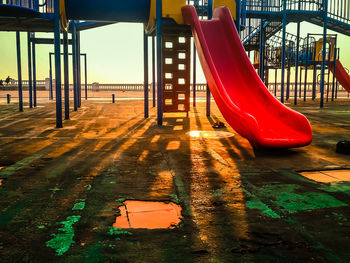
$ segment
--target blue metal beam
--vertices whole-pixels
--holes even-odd
[[[63,127],[62,120],[62,104],[61,83],[61,60],[60,43],[61,45],[60,36],[60,22],[59,5],[59,0],[54,0],[54,36],[55,42],[54,46],[55,54],[55,69],[56,91],[56,126],[57,128],[61,128]]]
[[[22,84],[22,80],[21,63],[21,57],[20,40],[20,33],[18,30],[16,33],[16,38],[17,56],[17,61],[18,79],[18,84],[19,102],[19,111],[22,112],[23,110],[23,99]]]
[[[161,0],[157,0],[156,3],[156,24],[157,46],[157,123],[160,127],[161,126],[163,122],[163,104],[162,106],[163,101],[162,86],[163,88],[162,73],[162,2]]]
[[[323,44],[322,55],[321,74],[321,79],[320,88],[321,92],[320,101],[320,107],[323,108],[324,106],[324,95],[325,77],[326,57],[327,31],[327,22],[328,17],[327,16],[328,4],[328,0],[323,0],[323,9],[324,7],[323,14],[323,21],[324,25],[323,30]]]
[[[153,107],[156,107],[156,64],[155,57],[156,49],[155,40],[155,36],[152,36],[152,95]]]
[[[77,54],[76,52],[77,60],[77,82],[78,100],[78,106],[80,109],[81,105],[81,61],[80,50],[81,52],[80,43],[80,33],[81,32],[77,31],[77,35],[76,39],[77,43],[76,48],[77,46]]]
[[[297,105],[297,100],[298,82],[299,64],[299,58],[300,40],[300,22],[298,22],[297,25],[297,35],[296,50],[296,54],[295,71],[295,78],[294,95],[294,105]]]
[[[76,32],[76,28],[74,20],[71,25],[72,25],[72,48],[73,66],[73,85],[74,103],[74,111],[77,111],[78,107],[78,100],[77,95],[78,97],[77,84],[77,56],[76,51],[77,53]]]
[[[33,98],[32,73],[32,54],[30,38],[30,32],[27,32],[27,44],[28,62],[28,83],[29,101],[29,107],[32,108],[33,108]]]
[[[144,118],[148,118],[149,116],[149,93],[148,89],[149,85],[149,81],[148,76],[149,76],[148,57],[148,37],[145,31],[145,27],[144,29],[143,37],[144,39]]]
[[[283,1],[283,20],[282,39],[282,58],[281,64],[282,62],[281,77],[281,102],[284,103],[284,94],[285,68],[286,46],[286,27],[287,23],[286,8],[286,1]]]
[[[63,38],[64,46],[63,44],[64,62],[64,92],[65,112],[65,118],[67,121],[70,117],[69,108],[69,62],[68,58],[69,54],[68,45],[68,32],[63,32]]]
[[[33,106],[36,107],[37,107],[37,94],[36,77],[36,47],[34,43],[32,43],[32,54],[33,72]],[[35,33],[32,33],[32,37],[34,38],[35,37]]]

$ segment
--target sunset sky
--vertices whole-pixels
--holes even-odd
[[[81,53],[88,53],[88,82],[113,83],[143,83],[143,24],[119,23],[117,24],[89,30],[81,32]],[[8,75],[13,78],[17,79],[16,47],[15,32],[0,32],[0,56],[1,60],[0,67],[0,79],[5,79]],[[53,52],[53,46],[47,45],[39,45],[37,48],[37,79],[44,79],[49,76],[49,52]],[[341,60],[345,67],[350,68],[350,37],[338,34],[338,47],[340,47]],[[28,79],[27,68],[27,50],[26,33],[21,33],[21,38],[22,42],[21,49],[22,51],[23,79]],[[306,23],[302,23],[302,36],[306,36],[307,32],[318,33],[322,33],[322,28]],[[204,76],[199,65],[198,70],[198,82],[205,82]],[[295,33],[296,29],[296,24],[291,24],[286,28],[289,33]],[[37,36],[46,37],[52,37],[52,34],[37,34]],[[330,30],[329,33],[335,33]]]

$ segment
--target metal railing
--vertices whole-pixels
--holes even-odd
[[[53,1],[55,0],[0,0],[0,4],[17,6],[24,7],[43,13],[53,13],[54,2]]]

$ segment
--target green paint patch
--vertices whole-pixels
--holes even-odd
[[[270,200],[281,208],[286,210],[290,213],[295,213],[301,211],[308,210],[312,210],[325,208],[340,207],[348,205],[327,194],[323,193],[316,193],[310,192],[301,194],[296,192],[299,188],[299,186],[291,184],[286,184],[282,185],[274,185],[263,187],[259,191],[260,196],[264,196],[267,198],[271,198],[275,200]]]
[[[279,218],[281,217],[277,214],[265,204],[260,200],[256,197],[252,197],[246,204],[246,207],[250,209],[256,209],[260,210],[263,215],[273,218]]]
[[[85,202],[83,201],[76,203],[72,209],[73,211],[78,210],[83,210],[85,207]]]
[[[39,226],[38,225],[38,229],[43,229],[47,228],[43,225]]]
[[[70,246],[74,243],[73,239],[75,234],[74,235],[74,230],[73,225],[78,222],[81,217],[82,216],[68,216],[65,221],[60,222],[59,224],[62,224],[62,227],[58,229],[60,233],[51,235],[52,239],[46,242],[47,247],[49,247],[56,250],[57,255],[61,256],[62,255],[69,250]]]
[[[87,191],[90,191],[92,188],[92,186],[90,185],[87,186]]]
[[[37,153],[23,159],[10,166],[0,170],[0,178],[7,178],[7,177],[12,175],[17,171],[25,168],[34,161],[40,158],[45,154],[41,153]]]
[[[319,189],[324,191],[333,193],[340,192],[345,194],[350,195],[350,186],[349,182],[333,182],[335,183],[331,183],[328,185],[323,186],[319,188]]]
[[[112,226],[108,232],[108,234],[113,236],[126,235],[132,235],[132,233],[128,231],[122,230],[120,229],[122,228],[113,227]]]

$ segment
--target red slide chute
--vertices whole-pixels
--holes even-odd
[[[251,144],[255,147],[282,148],[289,148],[305,146],[312,142],[312,131],[308,120],[301,114],[286,107],[271,95],[255,71],[243,47],[228,8],[224,7],[216,8],[212,20],[200,22],[194,6],[184,6],[182,10],[184,21],[192,27],[192,31],[202,67],[210,89],[217,104],[225,119],[239,134],[248,139]]]
[[[346,91],[350,93],[350,77],[346,70],[345,69],[342,64],[339,60],[336,60],[336,65],[335,76],[336,78]],[[333,63],[328,63],[329,67],[332,72],[333,74],[334,72],[334,67]]]

